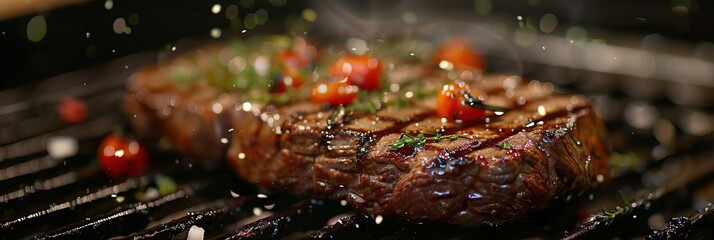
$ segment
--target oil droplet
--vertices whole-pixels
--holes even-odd
[[[541,105],[539,105],[537,109],[538,114],[542,116],[545,116],[547,113],[545,106]]]
[[[113,7],[113,1],[111,0],[107,0],[106,2],[105,0],[104,6],[106,10],[111,10]]]
[[[230,191],[230,195],[235,198],[241,197],[239,196],[241,195],[231,190]]]
[[[378,225],[382,223],[383,219],[384,218],[380,215],[377,215],[375,218],[375,223]]]

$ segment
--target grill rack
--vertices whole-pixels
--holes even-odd
[[[408,222],[383,216],[372,217],[355,213],[343,203],[311,199],[301,199],[281,193],[267,193],[243,183],[223,167],[209,173],[192,167],[191,161],[171,152],[153,151],[151,168],[146,175],[113,182],[101,173],[94,157],[99,140],[116,125],[127,125],[121,113],[106,110],[119,109],[124,81],[133,68],[127,69],[125,62],[143,62],[154,52],[127,57],[91,70],[94,75],[104,76],[100,82],[87,83],[89,69],[59,76],[38,84],[4,91],[3,96],[21,96],[0,101],[1,118],[10,120],[1,122],[0,157],[0,217],[0,239],[186,239],[193,226],[202,227],[207,239],[422,239],[445,238],[465,239],[474,236],[497,238],[535,238],[594,239],[621,237],[644,237],[663,240],[668,237],[711,238],[712,230],[708,228],[714,221],[712,204],[702,206],[702,201],[711,201],[714,167],[711,149],[711,133],[703,136],[685,136],[685,144],[663,154],[651,154],[659,143],[652,132],[634,128],[618,118],[612,118],[606,123],[615,139],[615,150],[629,149],[639,154],[635,163],[620,168],[613,180],[580,196],[559,200],[542,211],[533,213],[526,218],[499,226],[456,226],[443,223]],[[74,125],[63,123],[56,117],[54,106],[61,97],[69,94],[80,97],[89,103],[90,118],[86,122]],[[78,139],[80,146],[78,155],[64,159],[53,159],[47,156],[46,147],[50,136],[65,135]],[[179,185],[177,192],[142,202],[132,194],[154,186],[158,174],[172,177]],[[640,100],[623,92],[607,96],[619,103]],[[21,126],[25,119],[34,122],[44,120],[40,130],[25,131]],[[676,104],[653,101],[662,113],[675,113]],[[534,76],[548,75],[559,68],[532,64],[545,70],[528,72]],[[562,90],[575,90],[575,86],[568,83],[557,85]],[[19,100],[27,92],[34,93],[35,98]],[[583,213],[591,215],[586,221],[580,221]],[[582,69],[579,75],[586,76],[591,73]],[[694,197],[709,194],[710,198]],[[600,212],[601,207],[613,210]],[[66,84],[74,87],[59,87]]]

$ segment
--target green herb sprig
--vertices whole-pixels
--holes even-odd
[[[618,192],[620,198],[626,206],[624,207],[616,207],[616,209],[612,210],[608,210],[603,207],[603,209],[602,213],[595,215],[595,220],[603,222],[612,223],[618,216],[632,212],[633,210],[630,206],[630,202],[622,192]]]
[[[423,132],[419,133],[418,135],[414,136],[408,133],[402,133],[399,139],[393,143],[389,145],[393,150],[398,150],[406,146],[410,147],[414,149],[424,146],[427,142],[431,141],[435,142],[439,142],[442,140],[447,139],[452,141],[457,139],[458,135],[454,134],[446,135],[442,135],[436,131],[432,130],[426,132],[432,135],[428,136]]]
[[[506,140],[502,142],[501,147],[503,149],[510,150],[512,148],[510,142]]]

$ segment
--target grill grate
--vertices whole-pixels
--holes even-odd
[[[118,112],[126,72],[107,72],[103,87],[92,86],[75,94],[90,103],[90,119],[84,123],[72,125],[61,122],[53,111],[58,98],[42,97],[42,101],[0,103],[0,118],[11,117],[17,120],[0,122],[0,215],[0,239],[32,239],[185,239],[200,227],[208,239],[431,239],[435,238],[466,239],[476,236],[499,238],[543,238],[588,239],[644,237],[658,239],[685,237],[694,238],[710,238],[713,233],[709,227],[714,221],[714,210],[709,202],[714,198],[714,162],[711,150],[711,134],[700,136],[682,134],[682,141],[673,148],[662,150],[655,128],[654,133],[632,127],[620,117],[609,118],[608,126],[614,140],[615,149],[622,152],[632,151],[637,157],[617,157],[620,171],[613,172],[616,177],[605,185],[578,196],[560,200],[543,210],[518,221],[500,226],[456,226],[443,223],[407,222],[383,216],[372,217],[355,213],[343,203],[319,200],[301,199],[280,193],[268,194],[256,190],[234,178],[226,166],[212,172],[194,169],[189,161],[174,153],[163,151],[153,152],[151,169],[146,175],[114,182],[102,175],[94,156],[99,140],[115,126],[126,124]],[[50,138],[58,135],[74,137],[79,144],[77,155],[57,160],[48,154],[46,147]],[[179,184],[176,192],[150,199],[136,197],[137,192],[146,192],[157,185],[157,177],[169,176]],[[676,119],[673,104],[664,102],[647,106],[658,109],[670,119]],[[619,104],[640,101],[624,93],[614,93],[606,102]],[[544,68],[541,72],[533,71],[534,76],[551,73],[552,69]],[[49,96],[60,96],[63,88],[56,88]],[[10,89],[5,94],[18,93],[27,89]],[[47,82],[62,82],[64,75]],[[558,87],[567,90],[575,87],[565,84]],[[609,210],[599,211],[602,206]]]

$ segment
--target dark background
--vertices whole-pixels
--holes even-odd
[[[268,10],[270,19],[266,25],[255,30],[263,32],[283,32],[286,15],[300,15],[302,10],[321,3],[316,1],[289,1],[283,6],[276,6],[270,1],[236,1],[156,0],[114,0],[112,9],[108,10],[104,7],[105,1],[101,0],[31,14],[0,22],[0,90],[21,85],[66,72],[109,61],[116,58],[151,49],[169,48],[180,39],[187,37],[210,38],[209,33],[212,28],[222,28],[224,36],[239,33],[240,27],[232,27],[231,22],[225,15],[226,7],[232,3],[239,7],[238,20],[260,8]],[[491,0],[493,14],[522,15],[552,13],[558,16],[561,24],[572,24],[638,34],[660,34],[668,38],[694,42],[714,40],[714,14],[712,1],[683,0],[587,1],[571,1],[521,0],[501,1]],[[474,1],[415,1],[407,3],[416,8],[430,8],[436,14],[448,14],[454,11],[474,11]],[[341,1],[358,14],[368,15],[372,12],[383,10],[399,4],[406,4],[402,1],[373,1]],[[41,42],[34,43],[27,40],[26,27],[29,20],[38,14],[44,15],[47,23],[47,34]],[[139,21],[132,28],[131,34],[116,34],[111,27],[114,20],[120,17],[128,20],[130,14],[137,14]],[[219,15],[211,13],[211,6],[218,3],[224,7]],[[676,6],[687,6],[687,13],[672,11]]]

